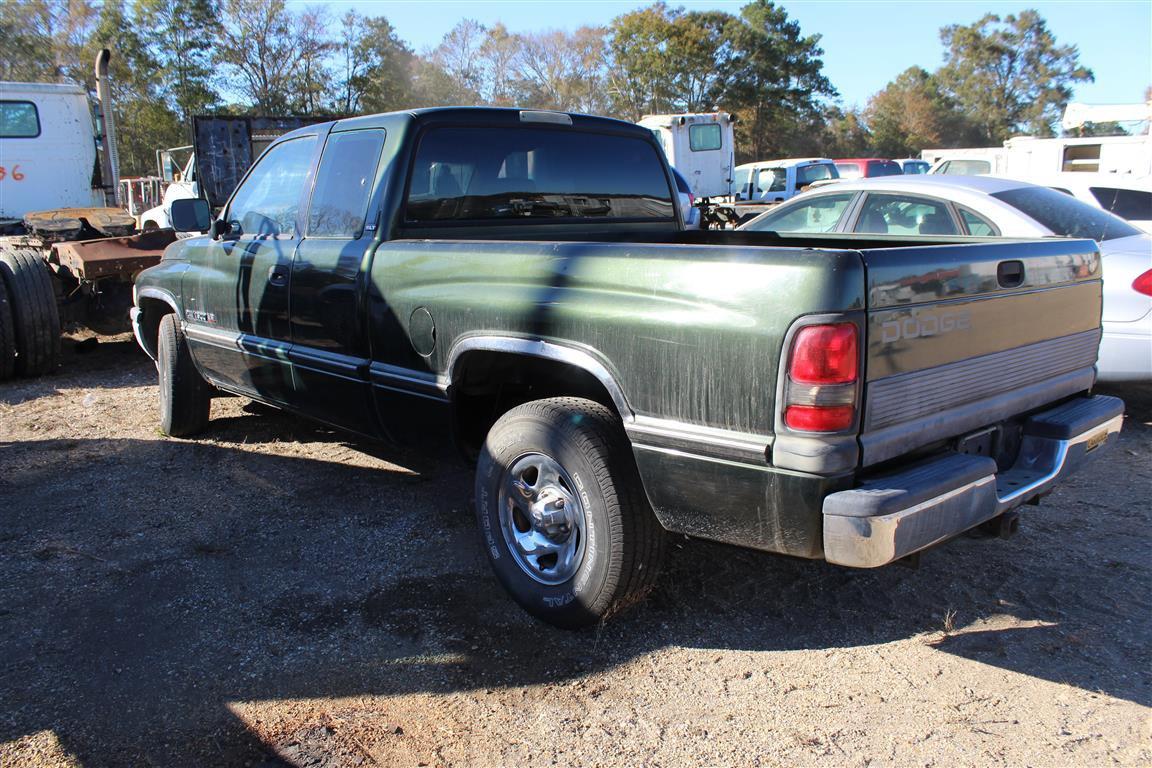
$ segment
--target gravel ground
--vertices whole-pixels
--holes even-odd
[[[212,431],[200,441],[169,440],[157,432],[153,368],[128,337],[106,338],[92,350],[69,349],[60,375],[0,384],[0,765],[310,766],[625,765],[1065,766],[1150,764],[1151,653],[1152,391],[1142,386],[1115,390],[1130,403],[1124,434],[1105,460],[1067,482],[1039,508],[1025,507],[1021,533],[1011,540],[961,538],[925,555],[920,567],[861,572],[678,538],[655,592],[645,604],[595,630],[569,634],[534,622],[503,595],[481,554],[469,510],[469,470],[349,438],[237,398],[214,401]]]

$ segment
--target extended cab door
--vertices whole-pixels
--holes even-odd
[[[384,128],[332,131],[322,152],[306,220],[306,231],[293,259],[290,291],[291,357],[295,387],[294,404],[311,416],[345,428],[372,435],[377,434],[368,382],[370,354],[364,325],[360,281],[375,240],[379,203],[377,199],[383,172],[380,161],[385,138]]]
[[[298,216],[311,180],[317,136],[304,135],[275,144],[263,155],[237,189],[222,215],[231,228],[220,240],[207,240],[192,253],[193,262],[184,279],[186,329],[192,352],[205,375],[226,388],[279,404],[289,402],[293,386],[288,351],[290,346],[289,303],[292,258],[300,240]]]

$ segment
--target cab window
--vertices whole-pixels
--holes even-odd
[[[40,124],[36,106],[32,102],[22,101],[0,101],[0,138],[34,138],[40,136]]]
[[[638,138],[596,133],[558,131],[534,127],[466,128],[448,126],[431,128],[421,139],[414,159],[404,216],[409,223],[437,223],[502,219],[532,224],[587,218],[626,220],[665,219],[674,216],[673,195],[659,150],[649,142]]]
[[[802,189],[816,181],[839,178],[839,174],[835,166],[830,163],[820,163],[797,168],[796,174],[796,185],[797,189]]]
[[[270,148],[260,159],[236,192],[229,205],[227,217],[232,234],[256,236],[293,235],[300,201],[309,177],[316,136],[306,136],[285,141]]]
[[[363,232],[367,207],[372,193],[385,134],[383,130],[373,129],[331,134],[326,143],[317,173],[317,181],[309,211],[308,236],[357,238]]]
[[[924,198],[891,194],[869,194],[863,203],[853,231],[857,233],[871,234],[922,235],[958,235],[955,224],[945,204]]]
[[[786,190],[787,172],[785,168],[772,168],[770,169],[763,169],[758,172],[754,196],[761,197],[773,192],[780,192]]]

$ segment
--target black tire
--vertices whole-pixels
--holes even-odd
[[[486,551],[497,577],[514,599],[531,614],[551,624],[569,629],[593,624],[640,600],[652,587],[662,562],[665,536],[643,492],[630,447],[618,418],[608,408],[589,400],[574,398],[553,398],[526,403],[505,413],[489,431],[478,461],[475,484],[477,518]],[[500,513],[533,502],[501,490],[516,476],[516,468],[538,456],[553,460],[570,480],[558,483],[582,509],[584,550],[570,578],[558,583],[542,583],[531,574],[521,548],[514,552],[516,534],[504,522],[515,520],[532,527],[531,511]],[[556,572],[556,578],[565,577],[567,570]],[[564,526],[561,530],[576,530],[578,526]],[[542,484],[538,477],[533,483],[538,489]]]
[[[39,252],[31,249],[5,249],[0,249],[0,277],[6,284],[11,310],[15,354],[14,371],[16,375],[29,377],[38,376],[54,371],[59,363],[61,344],[61,329],[51,273]]]
[[[190,355],[186,338],[174,314],[167,314],[160,320],[157,344],[157,362],[159,385],[159,401],[161,429],[165,434],[175,437],[188,437],[203,431],[208,425],[211,401],[211,387],[200,375]]]
[[[16,356],[13,321],[7,287],[3,279],[0,279],[0,381],[6,381],[13,376]]]

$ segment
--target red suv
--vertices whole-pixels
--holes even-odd
[[[841,178],[848,179],[868,178],[883,176],[902,175],[903,171],[899,164],[892,160],[868,158],[856,159],[836,159],[834,162]]]

